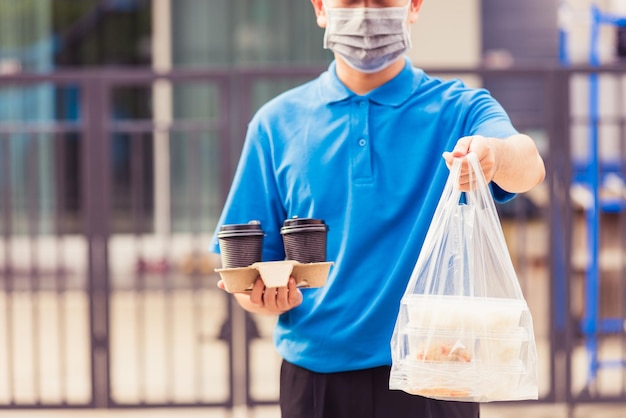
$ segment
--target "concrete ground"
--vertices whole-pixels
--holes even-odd
[[[242,410],[228,411],[202,408],[186,409],[149,409],[145,410],[137,409],[93,410],[54,410],[0,411],[0,418],[275,418],[280,417],[278,407],[264,407],[251,410]],[[626,414],[626,404],[586,405],[579,406],[572,411],[568,411],[566,405],[542,404],[535,405],[525,404],[519,406],[509,405],[486,404],[481,407],[481,418],[624,418]]]

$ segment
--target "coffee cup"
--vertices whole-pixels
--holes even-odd
[[[328,227],[323,220],[308,218],[302,218],[294,217],[284,221],[281,231],[286,257],[287,260],[294,260],[303,263],[314,263],[326,261],[326,253],[327,235]]]
[[[247,267],[254,263],[262,261],[262,254],[264,234],[259,221],[251,221],[246,224],[236,224],[222,225],[217,235],[219,243],[221,259],[223,268],[236,268]]]

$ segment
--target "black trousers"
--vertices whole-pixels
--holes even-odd
[[[479,404],[453,401],[441,401],[408,394],[402,391],[388,389],[390,370],[389,366],[355,371],[336,373],[316,373],[283,360],[280,378],[280,405],[282,418],[479,418]]]

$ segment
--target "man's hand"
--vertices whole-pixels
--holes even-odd
[[[454,159],[466,156],[469,152],[473,152],[477,156],[487,183],[491,182],[496,172],[496,157],[495,152],[492,146],[492,142],[486,138],[481,136],[470,136],[459,139],[455,147],[452,152],[444,152],[443,156],[448,167],[451,168]],[[469,191],[474,189],[476,179],[474,174],[470,175],[470,168],[468,160],[464,159],[461,166],[461,170],[459,182],[460,191]],[[472,184],[469,183],[471,178]]]
[[[297,288],[295,279],[290,276],[287,286],[267,288],[259,276],[254,283],[252,290],[249,294],[241,293],[235,295],[241,306],[248,311],[255,313],[268,314],[280,314],[299,306],[302,302],[302,292]],[[222,279],[218,283],[219,288],[224,289],[224,285]]]

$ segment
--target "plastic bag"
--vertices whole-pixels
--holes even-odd
[[[470,180],[476,184],[471,192],[461,192],[458,187],[461,159],[455,160],[401,303],[391,342],[392,356],[390,388],[436,399],[481,402],[532,399],[538,398],[536,348],[531,314],[523,295],[510,257],[490,190],[475,154],[471,153],[467,156],[470,167]]]

